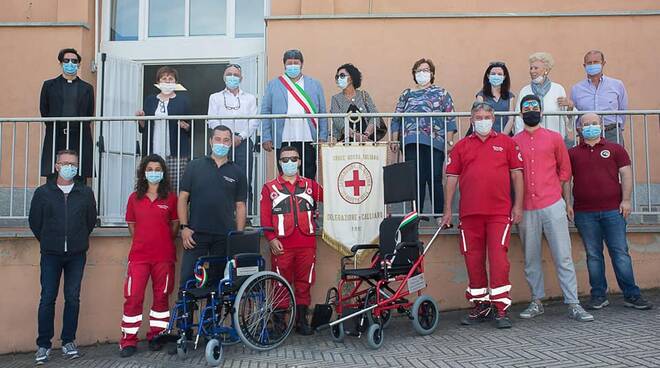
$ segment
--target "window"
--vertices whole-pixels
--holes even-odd
[[[235,5],[236,11],[235,18],[236,26],[235,31],[236,37],[264,37],[264,0],[237,0]]]
[[[134,0],[112,0],[111,5],[111,17],[110,26],[111,30],[110,41],[131,41],[138,40],[139,2]]]
[[[185,0],[149,0],[149,16],[148,33],[149,37],[185,36]]]
[[[227,7],[226,0],[190,0],[190,22],[189,33],[191,36],[210,35],[225,35],[226,33]]]

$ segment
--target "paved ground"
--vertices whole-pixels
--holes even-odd
[[[517,315],[524,305],[513,306],[514,328],[510,330],[496,330],[489,324],[466,327],[458,325],[463,311],[445,312],[441,314],[441,325],[434,334],[424,337],[416,335],[408,319],[398,318],[386,329],[385,342],[380,350],[375,351],[368,348],[365,339],[347,337],[344,343],[334,343],[326,333],[306,338],[292,334],[285,344],[272,352],[257,353],[238,345],[225,349],[225,367],[484,367],[660,367],[660,307],[646,312],[622,307],[622,297],[617,295],[610,298],[612,305],[595,313],[596,321],[589,323],[580,323],[569,320],[565,314],[567,308],[556,302],[548,306],[544,315],[530,321],[520,320]],[[55,351],[53,358],[45,367],[129,367],[133,368],[162,367],[195,367],[206,366],[203,349],[190,353],[186,361],[162,352],[148,352],[145,345],[140,345],[140,351],[130,359],[119,359],[117,345],[100,345],[92,347],[83,347],[84,357],[73,361],[64,361],[59,356],[59,351]],[[0,367],[33,367],[33,354],[0,355]],[[645,294],[656,306],[660,305],[660,289]]]

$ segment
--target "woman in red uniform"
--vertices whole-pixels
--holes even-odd
[[[132,244],[128,259],[127,275],[124,286],[125,299],[121,326],[122,336],[120,341],[121,357],[129,357],[135,353],[138,339],[137,335],[142,319],[144,294],[147,283],[151,277],[153,290],[153,300],[149,315],[150,330],[147,334],[150,350],[160,350],[163,346],[153,338],[167,327],[169,319],[169,297],[174,285],[174,267],[176,259],[174,240],[178,230],[177,201],[176,194],[170,191],[169,176],[165,161],[161,156],[153,154],[143,158],[137,171],[136,191],[129,196],[125,218],[132,237]]]

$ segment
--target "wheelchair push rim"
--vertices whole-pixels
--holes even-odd
[[[244,344],[254,350],[263,351],[272,349],[283,343],[292,330],[295,320],[295,298],[291,287],[286,280],[276,273],[264,270],[249,277],[240,288],[236,296],[234,315],[234,323],[237,332]]]

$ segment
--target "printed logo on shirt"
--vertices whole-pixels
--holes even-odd
[[[275,192],[271,192],[270,197],[271,200],[275,200],[277,198],[278,194]]]
[[[231,183],[235,182],[235,179],[231,178],[227,176],[223,176],[223,178],[227,181]]]
[[[503,147],[498,146],[494,146],[494,144],[492,147],[494,151],[499,152],[503,152]]]
[[[600,155],[601,157],[606,159],[610,157],[611,154],[609,150],[604,150],[600,152]]]
[[[169,210],[169,206],[165,204],[160,204],[156,206],[158,207],[158,208],[166,210]]]
[[[517,158],[518,156],[519,161],[523,162],[523,158],[521,152],[518,152]]]

